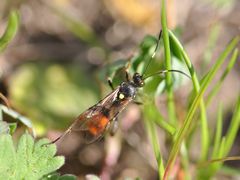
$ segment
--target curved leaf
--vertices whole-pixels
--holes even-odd
[[[18,29],[19,19],[18,15],[16,11],[12,11],[10,14],[8,21],[8,24],[6,30],[3,35],[0,39],[0,52],[4,50],[8,44],[14,37]]]

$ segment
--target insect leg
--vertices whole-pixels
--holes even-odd
[[[44,144],[43,145],[43,146],[47,146],[51,144],[54,144],[55,143],[66,135],[70,133],[71,132],[73,127],[75,124],[74,122],[66,131],[54,140],[48,143]]]
[[[112,120],[113,121],[111,125],[110,130],[109,132],[111,136],[114,136],[116,133],[118,129],[119,123],[118,122],[118,118],[117,117]]]
[[[113,91],[114,89],[114,87],[111,79],[109,77],[108,80],[108,84]]]
[[[131,66],[133,55],[131,55],[128,59],[127,65],[125,67],[125,77],[128,82],[130,81],[130,78],[128,77],[130,77],[128,72]]]
[[[128,71],[125,71],[126,75],[125,73],[126,79],[129,83],[130,80]]]
[[[143,103],[138,101],[134,101],[133,103],[137,105],[143,105]]]

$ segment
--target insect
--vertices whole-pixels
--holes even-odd
[[[177,72],[189,77],[188,75],[181,71],[177,70],[167,70],[159,71],[145,77],[145,73],[151,61],[155,55],[161,36],[161,31],[160,31],[157,44],[155,50],[144,71],[143,74],[135,73],[130,80],[127,70],[126,73],[126,81],[121,83],[118,87],[114,88],[110,79],[108,82],[113,91],[104,98],[94,105],[79,115],[69,128],[60,136],[48,144],[51,144],[56,142],[63,137],[68,134],[72,131],[81,131],[87,143],[95,142],[94,141],[101,138],[107,130],[111,128],[113,134],[116,128],[115,123],[117,123],[117,118],[120,113],[132,102],[133,102],[136,96],[138,89],[144,87],[144,80],[155,75],[162,74],[169,72]]]

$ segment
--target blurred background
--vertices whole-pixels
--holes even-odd
[[[0,9],[0,33],[4,32],[10,10],[17,9],[20,16],[20,27],[17,35],[4,52],[0,54],[0,91],[9,98],[13,108],[22,114],[31,119],[38,137],[46,137],[54,139],[63,132],[80,113],[97,102],[112,90],[107,87],[107,73],[104,71],[108,65],[122,59],[126,59],[135,53],[139,44],[147,34],[157,35],[161,29],[160,16],[160,1],[156,0],[54,0],[50,1],[46,0],[31,1],[25,0],[1,0]],[[117,179],[141,177],[143,179],[157,179],[155,159],[141,120],[141,112],[138,106],[132,105],[120,116],[120,129],[116,135],[86,146],[82,144],[81,138],[75,135],[68,136],[58,143],[58,153],[66,156],[66,164],[60,169],[60,173],[71,173],[76,175],[80,178],[88,174],[99,174],[107,179]],[[168,23],[169,28],[177,31],[200,77],[209,67],[230,40],[236,35],[240,35],[240,0],[169,0],[167,3]],[[237,64],[224,84],[219,96],[216,101],[223,100],[230,117],[233,108],[233,104],[240,93],[240,63],[239,58]],[[212,106],[208,113],[214,116],[216,108]],[[234,150],[239,151],[239,143]],[[159,134],[164,136],[160,129]],[[193,88],[189,86],[189,91]],[[184,99],[184,95],[179,97]]]

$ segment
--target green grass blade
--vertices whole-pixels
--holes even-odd
[[[217,124],[215,136],[213,148],[212,155],[212,159],[217,157],[219,148],[220,146],[222,132],[223,122],[223,113],[222,104],[219,105],[218,113]]]
[[[167,131],[165,132],[167,132],[172,136],[175,134],[176,130],[174,127],[163,119],[161,118],[159,118],[155,120],[155,123],[160,127],[165,130]]]
[[[240,160],[240,156],[232,156],[223,158],[212,159],[200,165],[203,166],[207,166],[214,163],[222,163],[228,161],[236,161]]]
[[[182,144],[181,148],[182,164],[184,171],[185,180],[191,180],[191,177],[189,169],[190,167],[189,162],[190,162],[189,160],[188,149],[185,142],[183,142],[183,146]]]
[[[205,104],[202,98],[200,100],[200,110],[201,128],[201,160],[205,160],[207,159],[207,155],[209,148],[209,131],[207,122],[207,117]],[[200,88],[200,84],[198,80],[197,75],[191,62],[186,52],[181,44],[174,34],[170,31],[169,31],[171,42],[173,42],[175,47],[178,49],[179,53],[187,66],[192,78],[192,81],[194,89],[194,93],[196,94],[199,92]]]
[[[0,52],[2,52],[13,38],[14,38],[17,32],[19,23],[19,17],[16,11],[12,11],[9,16],[8,20],[8,24],[6,29],[3,35],[0,39]]]
[[[162,177],[164,173],[164,168],[163,161],[161,155],[159,142],[156,130],[154,123],[151,119],[148,119],[148,117],[151,117],[151,112],[152,114],[151,108],[147,108],[150,106],[147,106],[143,109],[145,109],[145,114],[144,121],[149,138],[153,147],[154,152],[156,160],[157,160],[158,168],[159,177]]]
[[[223,157],[224,153],[224,149],[226,148],[224,148],[226,144],[226,137],[223,137],[221,141],[217,156],[216,158],[220,158]]]
[[[218,161],[220,162],[210,163],[212,161],[210,160],[211,161],[202,162],[196,167],[198,167],[197,176],[199,178],[196,178],[200,180],[202,179],[206,180],[211,179],[211,178],[222,165],[222,162]],[[217,157],[215,158],[219,158],[219,159],[223,157],[224,148],[226,140],[225,137],[223,137],[220,143],[219,150],[218,148]],[[207,169],[206,167],[207,165]]]
[[[182,58],[187,66],[193,81],[194,89],[200,89],[200,84],[197,77],[196,73],[192,64],[189,57],[188,56],[182,45],[178,39],[177,38],[172,31],[169,30],[168,33],[169,31],[169,37],[171,38],[171,42],[173,42],[178,49],[179,50],[179,54],[183,57]]]
[[[162,28],[162,33],[164,45],[164,49],[165,59],[166,69],[170,70],[172,66],[171,63],[171,56],[169,38],[167,24],[166,9],[165,0],[162,0],[161,18]],[[169,119],[172,124],[176,124],[176,115],[174,103],[174,98],[172,84],[172,78],[171,73],[167,73],[166,76],[167,94],[168,117]]]
[[[203,71],[206,67],[211,61],[212,57],[212,53],[216,45],[218,37],[219,37],[219,33],[221,28],[220,24],[216,23],[215,25],[214,23],[211,29],[208,37],[208,41],[206,49],[203,56],[203,65],[202,63],[201,68]]]
[[[205,178],[208,174],[208,178],[212,177],[223,164],[224,161],[231,160],[237,160],[240,158],[232,157],[226,157],[232,147],[232,146],[237,134],[237,132],[240,126],[240,95],[237,102],[237,104],[236,109],[230,124],[227,134],[224,138],[221,139],[223,120],[222,110],[222,106],[219,107],[218,116],[217,127],[216,132],[213,149],[212,156],[211,160],[206,163],[209,164],[208,171],[204,171],[204,169],[198,171],[201,178],[205,173]]]
[[[221,141],[220,146],[217,153],[217,157],[215,158],[223,158],[224,156],[224,151],[226,143],[226,139],[224,136]],[[211,165],[211,172],[210,175],[209,173],[210,177],[214,175],[216,171],[220,168],[223,163],[222,162],[218,162]]]
[[[176,128],[167,122],[159,112],[158,108],[156,106],[153,101],[148,101],[150,102],[145,104],[148,104],[147,110],[148,112],[148,117],[146,118],[150,118],[153,119],[156,124],[163,129],[172,136],[175,134],[176,130]]]
[[[239,41],[239,37],[235,37],[230,43],[217,60],[215,64],[211,69],[207,76],[203,82],[199,92],[198,93],[195,98],[190,108],[186,118],[182,127],[178,133],[176,140],[174,144],[170,153],[169,159],[167,165],[164,176],[164,179],[167,178],[172,166],[174,163],[179,151],[181,145],[184,139],[187,134],[190,127],[193,122],[193,116],[201,100],[206,89],[211,82],[217,71],[220,68],[224,61],[231,52],[236,46]]]
[[[229,73],[232,69],[234,65],[236,62],[238,55],[238,51],[239,53],[238,49],[235,49],[233,54],[226,68],[221,76],[219,81],[218,81],[214,87],[210,92],[207,98],[206,102],[206,106],[208,106],[212,100],[219,91],[219,88],[220,90],[222,83],[223,85],[223,82]]]
[[[237,101],[237,103],[234,114],[233,115],[230,125],[228,129],[228,131],[226,135],[226,142],[224,148],[224,156],[228,156],[227,155],[231,149],[235,139],[238,131],[240,127],[240,94]]]
[[[231,167],[225,166],[223,165],[221,168],[221,172],[222,172],[226,175],[236,176],[240,176],[240,173],[239,168],[235,167]]]

